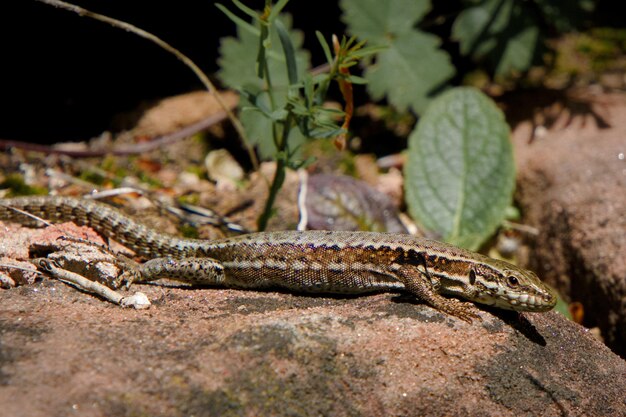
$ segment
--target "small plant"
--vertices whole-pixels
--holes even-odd
[[[252,19],[253,24],[247,22],[220,4],[216,5],[238,26],[238,39],[227,38],[223,40],[221,50],[222,55],[220,77],[226,85],[239,91],[243,99],[240,106],[242,113],[241,120],[251,140],[258,145],[262,157],[272,157],[276,162],[276,171],[270,187],[269,194],[264,210],[257,222],[258,230],[264,230],[271,215],[275,198],[284,181],[286,168],[298,169],[308,162],[298,158],[298,150],[304,139],[338,138],[337,143],[341,145],[351,117],[353,108],[351,84],[364,82],[362,78],[351,75],[349,69],[360,59],[376,52],[378,48],[364,48],[364,42],[356,43],[354,38],[333,41],[333,56],[329,45],[319,32],[317,36],[328,62],[329,72],[313,75],[309,73],[308,55],[299,48],[302,38],[298,32],[290,31],[290,17],[279,14],[289,0],[282,0],[274,5],[267,0],[263,12],[256,12],[237,0],[233,0],[233,4],[243,13]],[[346,102],[345,112],[323,107],[331,82],[337,82]],[[335,120],[339,117],[345,119],[341,127]]]

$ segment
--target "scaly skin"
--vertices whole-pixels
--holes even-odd
[[[468,321],[479,316],[467,305],[441,295],[449,295],[475,302],[518,311],[549,311],[556,305],[556,295],[531,272],[511,264],[446,244],[409,235],[367,232],[315,231],[289,231],[256,233],[214,241],[180,238],[148,228],[111,206],[90,200],[65,197],[21,197],[0,200],[0,219],[29,224],[34,222],[14,208],[51,221],[69,221],[90,227],[106,237],[116,240],[149,260],[134,273],[144,281],[167,277],[186,282],[252,289],[279,287],[295,291],[357,294],[385,290],[393,291],[406,290],[433,307]]]

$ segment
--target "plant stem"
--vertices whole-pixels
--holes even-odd
[[[285,158],[281,157],[276,160],[276,169],[272,183],[269,189],[269,193],[266,202],[263,213],[258,217],[257,224],[258,231],[262,231],[266,229],[268,222],[272,215],[273,206],[278,192],[284,182],[286,171],[286,162]]]
[[[257,220],[257,227],[258,231],[265,231],[267,224],[273,213],[272,209],[278,192],[284,182],[288,157],[286,150],[287,139],[290,129],[290,119],[291,113],[283,125],[282,133],[278,131],[278,123],[272,122],[272,133],[276,150],[276,170],[271,184],[268,191],[268,196],[263,211]],[[265,53],[260,53],[259,56],[264,56],[260,63],[263,67],[263,75],[272,111],[276,111],[276,104],[274,96],[274,92],[267,59]],[[259,48],[264,48],[263,30],[262,30]],[[268,0],[266,3],[266,10],[271,2]],[[269,26],[267,29],[269,37]]]
[[[290,157],[288,146],[288,138],[294,118],[293,112],[289,111],[288,115],[283,125],[282,136],[281,134],[276,143],[277,149],[276,170],[268,193],[268,197],[263,211],[257,221],[257,225],[258,231],[262,231],[266,229],[269,220],[273,214],[273,206],[277,195],[285,180],[287,164]]]

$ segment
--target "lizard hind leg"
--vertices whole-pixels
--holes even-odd
[[[451,315],[461,319],[469,323],[474,319],[481,319],[477,313],[475,307],[469,303],[464,303],[459,300],[444,297],[437,292],[428,276],[417,267],[412,265],[403,265],[397,272],[397,277],[405,286],[406,290],[415,295],[416,297],[437,310]]]
[[[222,285],[225,280],[225,273],[223,265],[219,262],[210,258],[198,258],[188,257],[183,259],[165,258],[156,258],[141,264],[139,268],[140,280],[149,282],[163,278],[167,278],[193,285]]]

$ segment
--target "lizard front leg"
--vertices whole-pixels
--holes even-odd
[[[444,297],[438,293],[439,288],[437,288],[438,280],[433,281],[425,269],[422,271],[418,266],[412,265],[403,265],[396,273],[399,280],[404,284],[406,289],[418,298],[437,310],[441,311],[459,318],[471,324],[473,319],[480,319],[480,316],[473,310],[476,308],[458,300]]]

